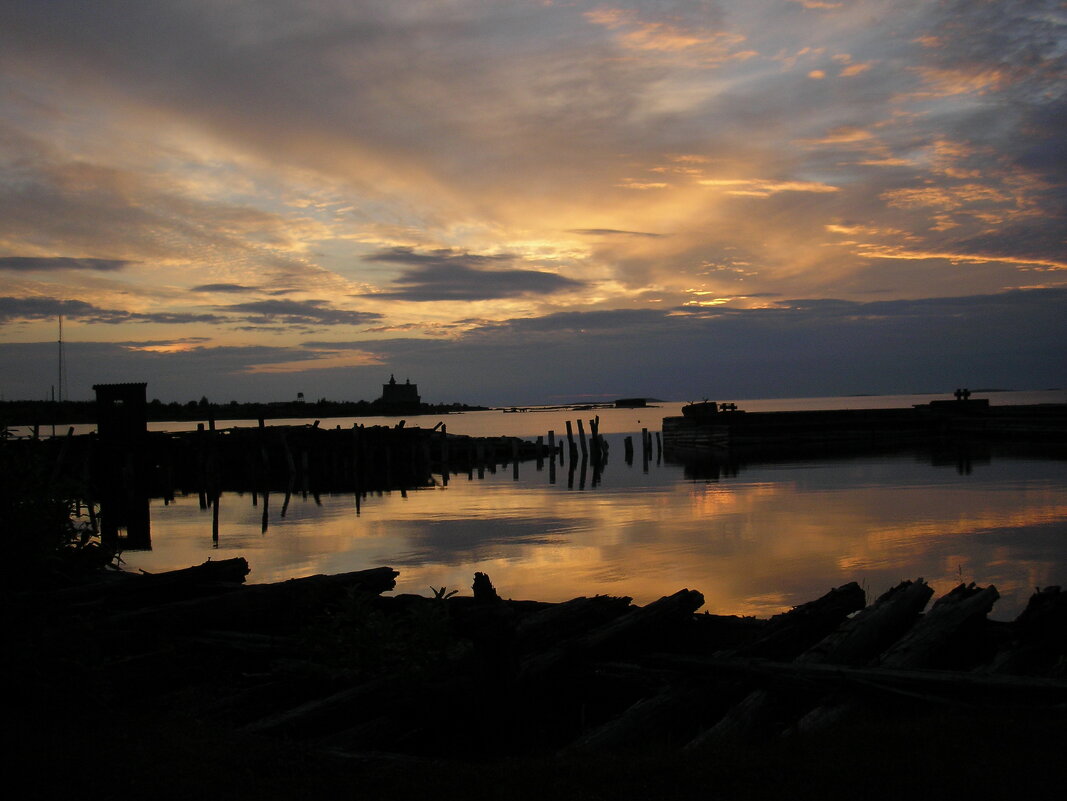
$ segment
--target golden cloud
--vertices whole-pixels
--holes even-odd
[[[838,187],[824,183],[799,181],[776,181],[764,179],[703,179],[698,182],[701,186],[718,187],[724,188],[727,194],[766,197],[785,191],[797,192],[830,193],[839,191]]]
[[[249,373],[298,373],[314,370],[331,369],[384,364],[385,360],[373,353],[366,351],[355,350],[351,351],[317,351],[312,359],[249,365],[244,372]]]

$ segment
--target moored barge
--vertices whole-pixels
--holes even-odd
[[[965,391],[959,391],[955,400],[934,401],[905,408],[747,412],[732,404],[720,404],[710,401],[686,405],[682,415],[662,418],[662,432],[665,449],[696,451],[766,446],[795,447],[837,445],[881,445],[919,443],[953,437],[1055,441],[1067,444],[1067,403],[993,406],[985,399],[974,399]]]

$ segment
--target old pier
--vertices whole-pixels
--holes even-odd
[[[665,417],[662,422],[664,447],[672,453],[690,451],[727,450],[743,452],[806,450],[810,451],[924,444],[955,439],[1002,441],[1067,441],[1067,403],[994,406],[986,399],[972,398],[969,390],[959,389],[952,400],[935,401],[906,408],[893,408],[750,412],[738,408],[736,404],[707,401],[686,406],[681,416]]]

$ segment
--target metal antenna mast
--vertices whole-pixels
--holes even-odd
[[[63,337],[62,329],[63,323],[63,317],[61,313],[58,317],[58,331],[59,335],[58,342],[58,399],[61,403],[63,399],[64,369],[64,360]]]

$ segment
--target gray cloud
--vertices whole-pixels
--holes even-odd
[[[541,295],[581,288],[585,283],[549,272],[519,268],[491,269],[491,265],[506,264],[514,260],[514,256],[502,255],[487,256],[440,249],[430,253],[417,253],[411,249],[399,247],[366,256],[367,261],[405,264],[413,266],[402,273],[394,282],[399,289],[377,293],[373,297],[414,301],[486,300],[534,294]]]
[[[129,319],[126,313],[103,310],[83,301],[71,300],[61,300],[50,298],[30,298],[0,297],[0,323],[18,319],[25,320],[37,320],[55,318],[60,315],[78,319],[106,322],[118,321],[109,318],[122,316],[122,320]]]
[[[248,291],[255,291],[257,287],[243,285],[231,283],[212,283],[208,284],[203,284],[192,287],[191,291],[199,292],[220,293],[240,293]]]
[[[202,395],[257,400],[292,398],[297,389],[310,395],[344,399],[373,398],[390,371],[411,377],[427,400],[501,404],[545,402],[577,392],[609,396],[644,395],[681,400],[712,396],[718,399],[868,393],[941,392],[957,386],[997,386],[1030,389],[1062,385],[1063,342],[1067,341],[1066,290],[1031,290],[988,295],[869,302],[784,301],[774,309],[679,308],[633,313],[578,313],[542,321],[512,320],[450,340],[403,338],[382,341],[310,342],[288,347],[200,347],[177,353],[135,350],[137,344],[71,343],[72,385],[88,396],[92,382],[148,379],[152,396],[182,400]],[[0,345],[0,374],[5,375],[5,397],[37,397],[47,389],[54,363],[54,342]],[[279,374],[246,374],[248,365],[317,360],[322,353],[349,350],[371,350],[382,364]]]
[[[23,271],[44,271],[63,270],[116,271],[135,263],[128,260],[113,259],[59,257],[10,257],[0,257],[0,270]]]
[[[302,301],[267,300],[217,307],[223,314],[173,311],[139,312],[100,308],[84,301],[49,298],[30,298],[0,297],[0,323],[22,320],[41,320],[54,318],[60,315],[87,323],[116,325],[125,323],[192,324],[228,325],[243,322],[261,324],[276,323],[281,331],[287,326],[360,325],[379,319],[382,315],[372,312],[350,311],[331,308],[325,301],[317,300]]]
[[[199,323],[208,324],[224,323],[227,319],[218,315],[202,313],[162,312],[142,313],[100,308],[83,301],[48,298],[30,298],[0,297],[0,324],[16,320],[42,320],[54,318],[60,315],[86,323],[113,325],[128,323],[187,324]]]
[[[655,238],[660,238],[664,236],[663,234],[646,232],[599,228],[594,228],[590,229],[570,229],[569,232],[583,235],[596,236],[614,236]]]
[[[290,325],[345,325],[362,324],[379,319],[381,315],[373,312],[351,311],[332,308],[323,300],[294,301],[290,300],[263,300],[218,307],[221,311],[246,313],[243,319],[252,322],[271,323],[275,322]]]

